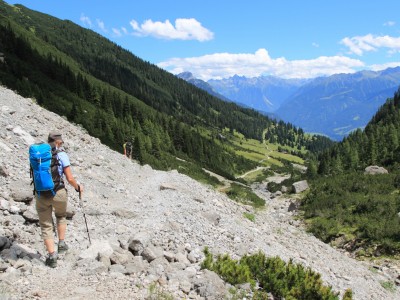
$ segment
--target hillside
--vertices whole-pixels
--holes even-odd
[[[202,167],[207,167],[217,173],[231,177],[246,170],[253,168],[254,164],[236,155],[214,140],[220,130],[227,128],[240,132],[247,137],[261,140],[262,131],[274,122],[253,110],[242,108],[233,103],[227,103],[139,58],[96,33],[65,20],[60,20],[51,16],[30,10],[20,5],[12,6],[0,0],[0,50],[4,58],[0,64],[0,80],[2,84],[17,91],[22,95],[36,98],[40,105],[67,117],[69,121],[80,124],[91,134],[115,150],[120,148],[125,139],[130,139],[135,145],[134,157],[142,163],[150,164],[159,169],[177,168],[181,166],[180,170],[190,170],[198,176],[207,177],[200,171]],[[177,161],[176,156],[189,163],[183,164]]]
[[[367,124],[364,131],[358,130],[351,134],[341,142],[330,149],[325,151],[320,157],[320,174],[335,174],[352,171],[358,171],[362,170],[369,165],[378,165],[386,167],[394,171],[398,169],[400,162],[400,90],[397,90],[392,98],[388,99],[385,104],[380,107]]]
[[[398,90],[378,111],[371,119],[364,130],[358,130],[320,155],[318,165],[318,176],[316,167],[312,183],[312,188],[303,201],[303,207],[310,231],[322,240],[348,250],[361,259],[369,260],[383,258],[398,261],[400,252],[400,220],[399,216],[400,206],[400,168],[400,95]]]
[[[259,186],[259,195],[266,199],[268,205],[265,210],[257,211],[233,202],[225,196],[175,171],[157,171],[128,160],[119,153],[102,144],[79,127],[68,123],[65,119],[38,106],[30,99],[25,99],[2,87],[0,91],[0,200],[3,225],[0,229],[1,251],[0,292],[7,297],[30,299],[84,299],[88,297],[101,299],[143,299],[151,299],[168,295],[174,299],[221,299],[229,288],[212,271],[200,270],[199,265],[204,256],[201,252],[206,245],[215,253],[229,253],[233,258],[260,250],[271,256],[277,255],[286,260],[291,259],[321,273],[322,279],[340,293],[349,287],[354,291],[354,299],[392,299],[400,297],[400,293],[387,291],[380,283],[388,279],[379,272],[372,272],[367,266],[348,257],[306,233],[286,210],[290,200],[271,198],[264,186]],[[72,162],[73,171],[79,181],[85,185],[84,204],[92,245],[88,241],[82,210],[74,191],[69,188],[71,218],[68,228],[67,241],[71,248],[60,260],[57,269],[49,269],[43,265],[44,250],[37,225],[27,162],[27,148],[30,143],[44,140],[51,128],[64,132],[65,145]],[[132,241],[137,241],[143,248],[133,256],[131,251]],[[247,219],[243,213],[251,213],[255,215],[254,223]]]

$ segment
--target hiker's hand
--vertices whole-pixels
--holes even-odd
[[[82,194],[82,193],[84,189],[83,185],[82,184],[78,184],[78,188],[76,189],[75,189],[78,193]]]

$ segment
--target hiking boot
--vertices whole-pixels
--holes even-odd
[[[57,253],[55,252],[51,253],[53,254],[48,254],[47,259],[46,257],[45,265],[51,267],[51,268],[55,268],[57,265]]]
[[[58,253],[62,253],[66,252],[69,248],[67,244],[66,245],[65,241],[59,241],[58,246]]]

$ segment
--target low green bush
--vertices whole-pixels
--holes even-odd
[[[313,271],[309,268],[306,268],[299,264],[296,264],[291,260],[287,263],[278,257],[267,257],[261,252],[243,257],[239,260],[233,260],[227,255],[220,255],[215,259],[207,247],[204,251],[205,255],[205,259],[202,264],[202,268],[205,268],[215,272],[224,280],[233,285],[245,283],[249,283],[255,289],[255,283],[258,282],[258,290],[255,290],[253,299],[269,299],[267,294],[270,293],[277,299],[297,300],[307,300],[311,299],[316,300],[335,300],[339,299],[339,294],[333,291],[331,287],[323,284],[320,274]],[[342,299],[347,300],[352,300],[352,290],[346,290]]]
[[[250,188],[236,183],[232,183],[230,187],[226,192],[229,198],[230,198],[235,201],[242,203],[251,205],[256,208],[259,208],[265,206],[265,200],[264,200],[255,194]]]

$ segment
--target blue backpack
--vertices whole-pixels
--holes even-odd
[[[57,155],[58,151],[54,148],[53,150],[50,144],[46,143],[41,143],[39,144],[34,144],[29,147],[29,155],[31,176],[34,187],[33,193],[37,192],[37,193],[40,198],[40,193],[50,191],[54,196],[56,193],[56,191],[65,186],[64,185],[63,181],[58,171],[58,167],[59,163]]]

